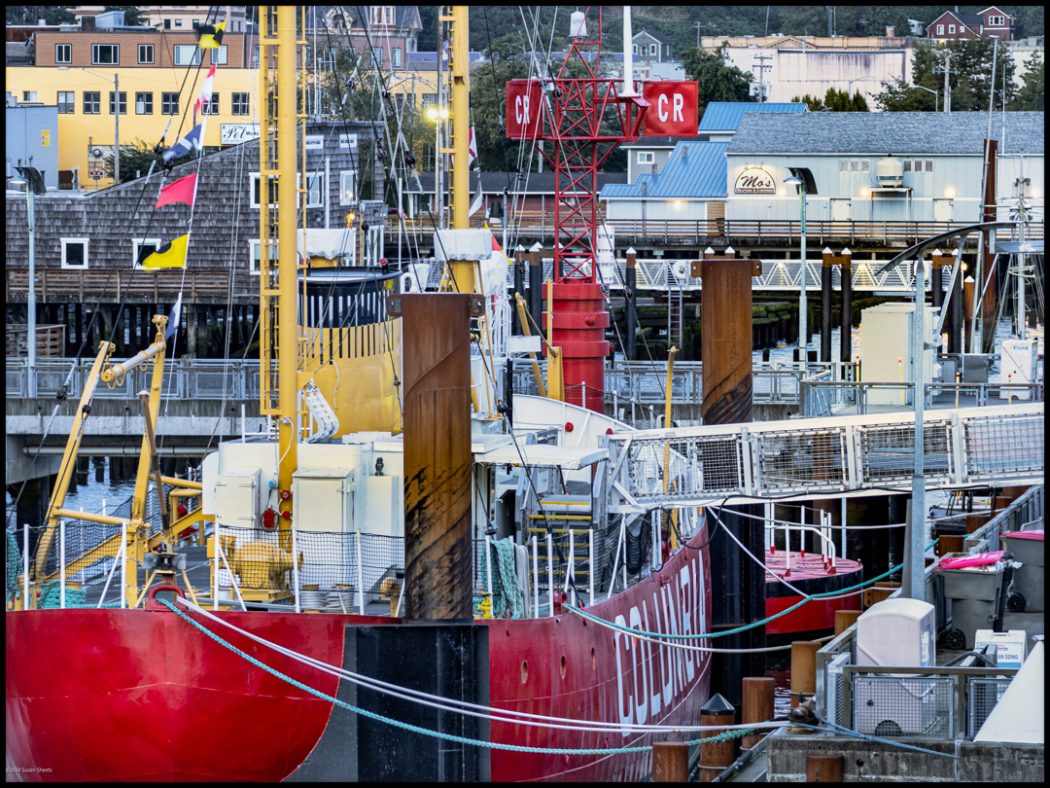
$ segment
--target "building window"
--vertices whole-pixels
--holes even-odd
[[[953,24],[949,24],[948,29],[948,33],[953,35],[956,31],[956,26]]]
[[[850,160],[850,171],[855,172],[860,172],[860,160]]]
[[[1002,16],[997,16],[993,15],[988,17],[988,26],[1005,26],[1005,18]]]
[[[136,92],[135,107],[136,105],[136,114],[141,115],[149,115],[153,114],[153,94],[150,90],[149,92]]]
[[[398,68],[402,66],[402,52],[400,47],[392,47],[392,67]]]
[[[237,116],[245,116],[249,115],[249,93],[245,92],[234,92],[232,95],[232,103],[231,114]]]
[[[843,159],[839,161],[839,172],[847,172],[849,169],[849,164],[848,160]]]
[[[176,18],[174,21],[174,26],[177,27],[182,27],[183,25],[183,20],[180,18]]]
[[[861,172],[870,172],[870,162],[867,160],[861,160]]]
[[[138,47],[138,64],[154,64],[155,60],[155,52],[153,44],[140,44]]]
[[[37,101],[38,97],[37,91],[23,91],[22,100],[24,103],[35,102]]]
[[[83,110],[84,114],[100,114],[101,91],[85,91],[83,94]]]
[[[162,92],[162,106],[161,115],[179,115],[179,94],[176,92]]]
[[[639,54],[638,48],[638,45],[633,45],[632,48],[634,56]]]
[[[938,25],[937,26],[937,35],[943,35],[944,33],[944,25],[940,24]]]
[[[219,115],[219,105],[220,101],[218,93],[212,93],[210,99],[202,102],[202,115]]]
[[[174,64],[177,66],[200,65],[201,61],[201,51],[197,45],[176,45],[174,48]]]
[[[356,201],[355,192],[355,178],[356,176],[354,171],[340,171],[339,204],[343,206],[353,205]]]
[[[912,164],[911,160],[903,160],[903,172],[912,172]]]
[[[654,163],[655,159],[655,154],[651,151],[642,151],[637,154],[637,160],[638,164],[650,164]]]
[[[250,177],[251,190],[250,203],[250,208],[258,208],[260,205],[260,177],[259,173],[252,173]],[[277,207],[278,181],[278,176],[270,176],[269,183],[269,195],[271,208]]]
[[[164,19],[163,22],[163,27],[166,31],[167,30],[171,29],[171,19]]]
[[[925,163],[925,171],[928,172],[932,172],[933,170],[933,161],[931,160],[926,160]]]
[[[127,114],[127,95],[126,91],[121,91],[119,94],[119,114]],[[116,94],[111,90],[109,93],[109,113],[112,115],[117,113],[114,106],[114,99]]]
[[[132,244],[132,260],[134,268],[139,270],[143,270],[143,266],[139,263],[140,255],[150,254],[156,251],[159,247],[161,242],[159,238],[151,238],[149,239],[133,239]]]
[[[75,111],[75,93],[72,91],[59,91],[57,94],[57,110],[58,114],[73,114]]]
[[[92,44],[92,65],[119,65],[119,46],[115,44]]]
[[[225,45],[220,45],[218,48],[210,50],[211,54],[211,64],[216,65],[226,65],[228,61],[228,47]]]
[[[55,44],[55,62],[59,64],[68,64],[72,62],[71,53],[71,44],[66,43],[64,44]]]
[[[372,48],[372,50],[374,59],[374,63],[369,65],[374,65],[378,68],[382,67],[383,63],[383,51],[382,47],[377,46]]]
[[[66,269],[88,269],[88,251],[89,239],[85,237],[83,238],[60,238],[61,250],[61,268]]]
[[[259,239],[249,239],[249,247],[250,273],[253,275],[260,275],[261,242]],[[270,239],[270,254],[269,256],[271,267],[278,262],[278,245],[276,239]]]
[[[307,203],[307,208],[316,208],[324,206],[325,179],[323,172],[316,172],[314,173],[308,173],[306,177]]]
[[[655,44],[651,44],[649,50],[649,54],[653,56],[657,55],[658,45]]]

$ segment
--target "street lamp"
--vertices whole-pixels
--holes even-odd
[[[911,87],[920,89],[929,92],[933,94],[935,98],[935,113],[939,111],[938,109],[939,103],[939,92],[921,85],[916,84]]]
[[[121,181],[119,177],[120,167],[119,121],[120,113],[119,80],[119,73],[115,72],[113,76],[114,94],[113,110],[114,120],[114,186]],[[86,68],[78,67],[79,70],[97,77],[108,81],[109,77]],[[57,71],[67,71],[71,69],[67,66],[58,66]]]
[[[800,197],[800,252],[801,274],[799,310],[799,334],[798,345],[800,352],[800,371],[804,374],[806,370],[808,337],[807,324],[807,295],[806,291],[807,281],[806,252],[806,215],[807,179],[808,171],[801,168],[789,168],[792,175],[782,181],[787,184],[796,186]]]
[[[430,105],[425,112],[426,119],[435,124],[435,203],[438,213],[438,227],[444,227],[444,215],[442,193],[442,173],[440,149],[441,131],[443,124],[450,116],[448,107],[441,105]]]
[[[35,265],[35,222],[34,195],[47,193],[42,174],[36,168],[19,166],[15,168],[21,177],[13,178],[9,181],[9,186],[18,186],[25,185],[27,204],[27,217],[29,237],[28,262],[27,324],[27,395],[34,398],[37,392],[35,374],[36,340]]]

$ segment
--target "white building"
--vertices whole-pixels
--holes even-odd
[[[1019,89],[1024,83],[1023,78],[1027,62],[1037,53],[1045,64],[1045,36],[1033,36],[1026,38],[1014,40],[1007,43],[1015,68],[1013,79]]]
[[[810,112],[791,114],[746,113],[727,151],[727,220],[798,220],[800,204],[795,186],[782,183],[790,175],[789,168],[809,168],[817,189],[807,197],[807,219],[868,222],[979,222],[984,145],[989,117],[983,112],[933,113],[860,113]],[[1001,219],[1007,217],[1015,190],[1014,182],[1022,173],[1031,181],[1027,194],[1037,216],[1042,219],[1044,200],[1044,112],[1008,112],[994,115],[991,135],[999,141],[996,185]],[[880,182],[876,176],[885,169],[897,171],[897,177]]]
[[[726,55],[728,62],[742,71],[753,74],[753,85],[756,92],[761,84],[766,102],[787,102],[805,95],[823,98],[829,88],[863,95],[872,109],[876,109],[872,97],[884,89],[882,83],[900,80],[910,83],[912,78],[913,39],[893,35],[893,28],[887,28],[887,36],[854,37],[738,36],[706,36],[702,38],[702,49],[718,52],[723,43],[728,44]]]

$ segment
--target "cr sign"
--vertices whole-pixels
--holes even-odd
[[[676,136],[695,137],[698,132],[699,119],[698,112],[698,83],[694,81],[661,81],[645,83],[643,90],[643,97],[650,105],[644,117],[644,134],[648,136]]]
[[[507,82],[506,99],[506,127],[508,139],[531,139],[536,137],[542,117],[541,88],[538,80],[512,80]]]

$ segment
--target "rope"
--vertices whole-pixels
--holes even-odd
[[[315,689],[275,669],[243,651],[204,627],[165,599],[158,599],[163,605],[216,642],[247,661],[285,682],[321,699],[332,703],[350,712],[411,732],[461,744],[476,746],[487,749],[540,754],[571,755],[607,755],[649,751],[650,747],[645,745],[614,748],[548,748],[490,742],[432,730],[381,715],[353,705]],[[728,731],[709,737],[689,741],[690,746],[731,740],[755,732],[753,727]]]
[[[6,559],[6,589],[7,599],[10,599],[11,595],[17,588],[17,580],[21,565],[21,555],[17,539],[12,531],[6,531],[7,542]]]
[[[515,545],[512,538],[508,537],[503,539],[491,540],[489,544],[489,559],[481,562],[479,577],[479,583],[482,589],[488,589],[488,571],[490,563],[494,566],[494,576],[492,586],[492,617],[497,618],[524,618],[526,605],[523,591],[518,581],[516,568]]]
[[[569,603],[563,603],[564,607],[581,616],[597,623],[633,636],[641,635],[646,637],[690,640],[723,637],[759,627],[790,613],[812,600],[830,598],[871,585],[903,568],[903,562],[873,578],[843,589],[830,592],[823,592],[806,596],[797,603],[780,612],[761,620],[732,629],[715,633],[675,634],[648,632],[624,626],[599,618],[576,607]],[[928,550],[936,540],[926,547]]]
[[[43,584],[37,605],[37,609],[58,609],[62,607],[60,581],[54,580]],[[95,607],[87,603],[85,592],[81,589],[73,588],[67,585],[65,592],[65,608],[74,608]]]

